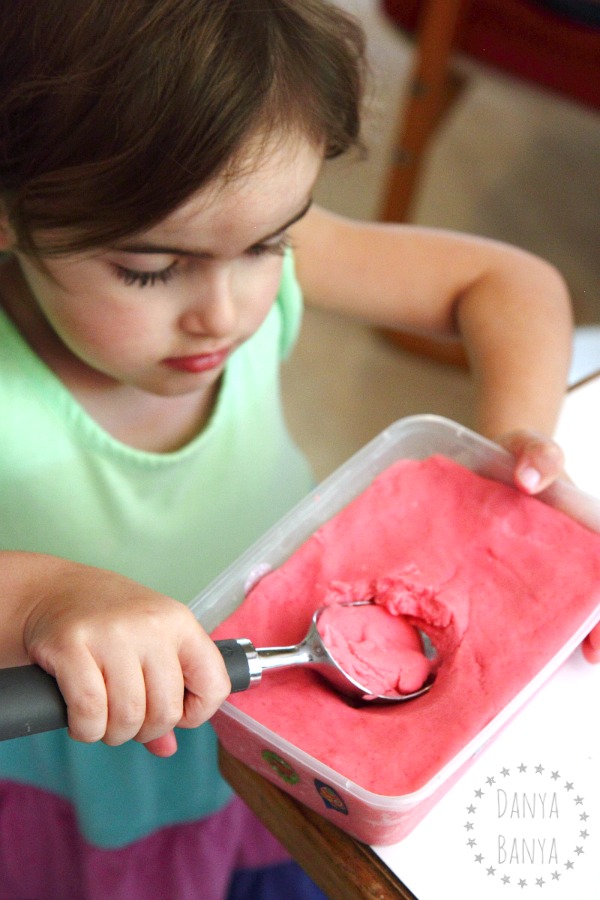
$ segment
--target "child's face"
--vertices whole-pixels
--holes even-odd
[[[275,300],[279,283],[287,228],[306,211],[322,159],[321,151],[306,139],[290,138],[269,144],[258,162],[230,181],[221,179],[193,196],[165,220],[145,232],[96,252],[45,260],[47,275],[21,255],[19,261],[29,289],[25,304],[37,320],[32,342],[37,352],[58,370],[61,356],[72,377],[83,379],[83,384],[99,377],[99,384],[114,383],[127,384],[157,395],[170,396],[206,390],[215,384],[230,353],[258,330]],[[160,185],[149,185],[149,190],[160,190]]]

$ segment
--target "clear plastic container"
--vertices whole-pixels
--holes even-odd
[[[214,727],[227,750],[259,773],[360,840],[373,844],[393,843],[405,836],[468,766],[470,762],[556,670],[600,618],[600,585],[597,608],[541,671],[521,691],[420,790],[397,797],[371,793],[303,751],[227,702],[213,719]],[[234,611],[257,581],[271,570],[280,566],[321,526],[369,486],[375,477],[400,458],[423,459],[439,453],[483,476],[512,484],[513,460],[507,452],[460,425],[435,415],[413,416],[396,422],[363,448],[307,496],[193,601],[191,609],[209,632]],[[595,531],[600,531],[600,501],[561,481],[544,492],[540,498]]]

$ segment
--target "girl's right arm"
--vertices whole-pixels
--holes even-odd
[[[40,554],[0,551],[3,615],[0,627],[0,667],[36,663],[56,678],[67,705],[70,736],[78,740],[118,745],[134,738],[159,755],[170,755],[175,749],[172,727],[196,727],[211,717],[228,695],[231,686],[220,653],[186,605],[117,574]]]

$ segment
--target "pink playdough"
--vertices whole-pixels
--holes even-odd
[[[411,693],[421,688],[432,670],[431,664],[425,655],[418,632],[404,617],[392,615],[381,606],[346,606],[339,604],[332,604],[319,616],[318,629],[331,656],[344,672],[367,689],[366,695],[384,695],[392,697]]]
[[[371,597],[427,632],[440,653],[441,662],[432,690],[415,700],[399,704],[352,706],[312,671],[300,668],[265,674],[259,688],[231,696],[230,702],[276,734],[369,792],[395,797],[419,790],[491,721],[550,660],[600,603],[600,537],[551,507],[508,486],[481,477],[441,455],[421,460],[402,460],[390,467],[361,495],[315,533],[281,567],[263,578],[236,612],[215,631],[214,637],[249,637],[257,647],[297,643],[303,638],[315,609],[334,602]]]

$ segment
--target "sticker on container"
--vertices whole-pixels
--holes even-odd
[[[270,767],[282,780],[291,785],[297,784],[300,780],[300,777],[287,761],[272,751],[266,749],[262,751],[262,757]]]
[[[315,778],[314,783],[318,793],[323,801],[326,807],[334,810],[345,815],[348,815],[348,809],[342,797],[329,785]]]

